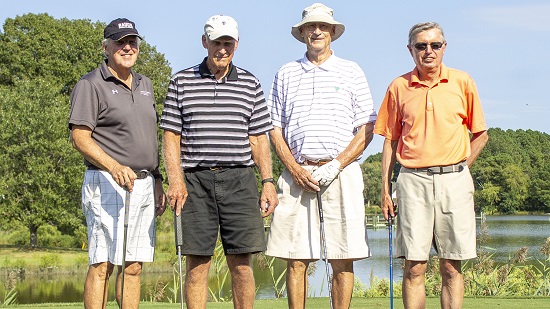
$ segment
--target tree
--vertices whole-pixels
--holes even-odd
[[[75,83],[85,74],[96,68],[104,58],[100,47],[103,36],[104,23],[81,20],[56,19],[46,14],[27,14],[5,21],[4,32],[0,34],[0,110],[0,214],[4,224],[17,221],[29,228],[31,246],[37,246],[36,230],[46,223],[54,225],[62,232],[72,234],[78,229],[83,229],[80,202],[80,190],[84,169],[83,160],[79,153],[73,149],[69,139],[68,121],[70,108],[69,95]],[[158,110],[164,99],[171,70],[165,57],[145,42],[141,43],[136,71],[152,78]]]

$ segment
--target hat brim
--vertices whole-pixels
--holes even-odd
[[[113,35],[109,38],[112,39],[114,41],[119,41],[119,40],[124,38],[128,36],[137,36],[140,40],[144,40],[143,39],[139,34],[135,33],[126,33],[122,34],[119,34]]]
[[[292,27],[291,33],[299,42],[305,43],[304,38],[301,36],[300,27],[307,23],[315,22],[320,23],[320,22],[325,23],[336,26],[335,29],[335,33],[331,37],[331,41],[335,41],[344,33],[345,29],[344,24],[338,22],[323,15],[318,15],[316,16],[309,16],[305,17],[302,21]]]

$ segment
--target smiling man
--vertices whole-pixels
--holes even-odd
[[[260,82],[249,72],[231,63],[239,41],[237,22],[229,16],[217,15],[209,18],[204,27],[202,45],[207,51],[207,56],[200,64],[176,73],[170,82],[160,127],[164,130],[164,150],[169,182],[168,194],[170,205],[182,219],[183,246],[182,251],[187,257],[185,287],[187,308],[206,308],[208,272],[219,231],[232,280],[234,308],[253,308],[255,286],[251,263],[251,254],[265,251],[264,227],[262,217],[270,215],[278,204],[271,169],[271,158],[267,133],[272,127]],[[253,165],[259,168],[263,189],[259,198]]]
[[[83,155],[87,168],[82,187],[82,209],[85,215],[88,229],[89,267],[84,290],[84,303],[86,308],[105,308],[107,300],[107,286],[115,265],[118,265],[117,288],[117,301],[125,308],[137,308],[140,300],[140,277],[143,262],[153,262],[155,239],[155,216],[164,213],[164,194],[159,166],[157,123],[158,118],[155,106],[152,83],[150,79],[132,70],[139,54],[140,37],[134,23],[123,17],[112,21],[104,30],[103,51],[106,58],[99,68],[82,77],[75,86],[71,95],[71,110],[69,126],[74,147]],[[127,191],[132,193],[128,209],[130,213],[125,213],[125,205],[128,196]],[[124,242],[126,243],[126,264],[122,266]],[[124,293],[122,293],[122,273],[125,279]],[[124,237],[125,226],[128,237]]]
[[[425,308],[425,275],[431,244],[434,244],[439,256],[442,281],[441,308],[461,308],[464,290],[460,261],[476,257],[476,231],[474,205],[474,187],[469,168],[478,156],[488,140],[485,121],[475,83],[469,75],[464,72],[446,67],[442,62],[447,45],[442,28],[435,22],[427,22],[414,25],[409,32],[408,50],[416,66],[412,71],[397,78],[390,84],[381,106],[375,132],[385,137],[382,156],[382,210],[386,219],[395,215],[390,189],[393,168],[396,160],[402,165],[396,183],[399,216],[396,232],[396,255],[405,259],[402,287],[404,308]]]
[[[307,269],[311,262],[324,258],[329,260],[333,270],[332,289],[334,308],[349,308],[354,283],[353,261],[369,257],[370,251],[368,246],[363,197],[363,178],[358,159],[372,139],[376,115],[370,90],[364,73],[356,63],[337,57],[331,49],[331,44],[341,36],[346,27],[333,19],[333,10],[318,2],[304,9],[301,22],[292,27],[291,34],[306,46],[306,52],[303,58],[284,65],[276,74],[268,100],[274,129],[270,134],[270,139],[286,168],[278,180],[280,204],[274,213],[269,234],[267,255],[278,257],[287,261],[287,285],[289,308],[304,308],[308,292]],[[321,193],[326,233],[326,256],[321,253],[323,249],[317,192]]]

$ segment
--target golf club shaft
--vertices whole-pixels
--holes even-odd
[[[390,270],[389,268],[390,276],[390,288],[389,286],[390,292],[390,309],[394,309],[393,302],[393,252],[392,248],[393,236],[393,223],[394,219],[390,214],[388,223],[389,227],[389,256]]]
[[[324,225],[324,218],[322,204],[321,196],[321,192],[317,190],[317,196],[319,216],[320,220],[321,238],[321,244],[323,249],[325,266],[327,282],[330,304],[331,309],[333,308],[332,291],[332,284],[330,278],[329,266],[326,241]]]
[[[181,223],[182,215],[177,216],[174,211],[174,224],[175,236],[176,250],[178,255],[179,267],[180,290],[180,295],[181,301],[180,299],[181,308],[183,309],[184,307],[183,281],[182,264],[182,256],[181,252],[183,243],[182,222]]]
[[[129,213],[130,199],[131,195],[130,191],[126,191],[126,195],[124,205],[124,231],[123,241],[122,264],[121,290],[120,303],[120,308],[123,308],[124,290],[125,269],[126,257],[127,236],[128,230]]]

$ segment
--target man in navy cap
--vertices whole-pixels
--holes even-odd
[[[124,308],[137,308],[140,300],[140,276],[143,262],[153,262],[155,239],[155,215],[161,215],[165,209],[161,175],[158,168],[159,164],[157,128],[157,116],[151,80],[131,70],[139,53],[140,36],[134,23],[124,18],[114,19],[105,29],[102,48],[106,58],[99,68],[83,76],[75,86],[71,95],[71,111],[69,123],[73,145],[83,156],[87,167],[82,187],[82,209],[87,221],[89,254],[89,267],[84,290],[84,304],[86,308],[106,308],[108,281],[115,265],[119,266],[117,278],[117,301],[121,303],[120,294],[124,294]],[[125,278],[124,293],[120,293],[121,272]],[[123,267],[123,249],[126,240],[126,259]],[[127,199],[129,203],[128,214],[124,213]],[[127,240],[123,235],[127,225]],[[131,202],[127,197],[131,191]]]

